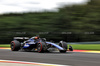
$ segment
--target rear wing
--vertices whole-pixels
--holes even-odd
[[[29,39],[29,37],[14,37],[13,39],[18,41],[21,42],[25,41]]]
[[[27,39],[28,41],[29,37],[15,37],[13,38],[17,40],[18,39]]]

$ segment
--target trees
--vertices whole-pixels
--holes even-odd
[[[32,12],[20,14],[12,14],[14,13],[8,14],[0,15],[0,29],[1,33],[0,37],[5,39],[6,37],[11,39],[12,37],[17,36],[30,36],[30,37],[34,35],[40,34],[40,35],[45,37],[50,40],[53,39],[53,40],[57,40],[57,41],[62,39],[66,41],[93,41],[100,40],[99,36],[100,30],[100,26],[99,28],[100,22],[100,1],[98,0],[91,0],[91,1],[87,3],[89,4],[81,5],[65,6],[61,8],[60,7],[58,12]],[[8,41],[10,41],[9,39]]]

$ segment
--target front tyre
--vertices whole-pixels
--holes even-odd
[[[12,40],[10,46],[12,51],[16,51],[20,50],[21,44],[19,41],[15,40],[13,42]]]
[[[42,52],[46,51],[46,44],[43,42],[39,42],[37,45],[37,51],[40,53],[44,53]]]
[[[58,44],[60,45],[58,46],[60,46],[65,50],[58,50],[62,53],[66,53],[67,49],[67,43],[66,42],[62,42]]]

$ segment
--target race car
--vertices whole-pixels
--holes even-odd
[[[62,53],[66,53],[66,52],[68,49],[67,43],[63,41],[61,41],[57,44],[52,42],[45,41],[47,40],[45,38],[41,38],[38,36],[36,36],[31,38],[25,37],[14,37],[13,42],[12,40],[10,45],[11,47],[11,51],[17,51],[21,50],[21,49],[26,51],[30,51],[35,50],[33,51],[37,50],[39,53],[48,51],[52,51],[56,49],[57,49]],[[69,46],[69,50],[72,51],[73,51],[73,50],[72,46]]]

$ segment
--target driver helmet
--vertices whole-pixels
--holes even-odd
[[[37,39],[41,38],[38,36],[40,35],[35,36],[37,37]]]
[[[30,38],[34,40],[39,39],[39,37],[37,36]]]

